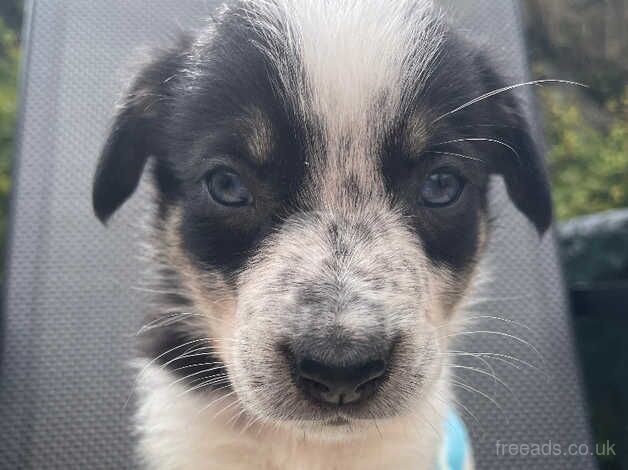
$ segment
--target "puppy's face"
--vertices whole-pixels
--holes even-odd
[[[154,157],[154,181],[157,191],[157,249],[165,286],[173,292],[161,304],[193,314],[181,322],[169,322],[151,331],[144,352],[196,383],[199,392],[233,389],[242,407],[253,417],[319,430],[344,424],[358,430],[361,421],[410,414],[418,402],[426,400],[443,373],[440,354],[446,347],[444,333],[468,284],[489,227],[486,205],[487,179],[492,172],[503,175],[513,201],[542,232],[549,223],[549,198],[541,163],[515,101],[505,92],[469,105],[469,101],[504,85],[481,56],[449,32],[427,0],[405,1],[381,8],[381,2],[293,2],[275,0],[239,3],[222,11],[210,28],[198,37],[184,40],[145,68],[131,89],[101,157],[94,188],[94,207],[102,221],[111,215],[134,190],[148,156]]]

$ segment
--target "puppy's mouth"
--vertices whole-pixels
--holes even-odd
[[[332,427],[337,427],[348,426],[352,423],[351,422],[348,418],[341,416],[337,416],[335,417],[330,419],[324,422],[325,425]]]

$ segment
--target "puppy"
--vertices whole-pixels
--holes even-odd
[[[150,156],[154,201],[151,240],[155,299],[141,335],[137,420],[140,458],[150,469],[434,469],[439,461],[451,400],[446,354],[450,337],[490,231],[486,185],[491,174],[502,175],[513,203],[542,234],[551,221],[550,198],[542,162],[517,102],[482,53],[458,38],[429,0],[241,0],[221,9],[201,34],[181,39],[173,48],[159,54],[139,73],[120,108],[98,164],[93,189],[94,212],[104,223],[133,193]]]

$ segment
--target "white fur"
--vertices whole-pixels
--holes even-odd
[[[262,424],[247,425],[247,419],[232,419],[242,411],[235,401],[211,394],[203,396],[193,393],[185,393],[186,389],[179,383],[173,384],[175,378],[159,366],[143,363],[138,385],[139,410],[137,416],[138,429],[141,435],[138,449],[144,464],[152,470],[334,470],[407,470],[432,469],[438,453],[444,414],[444,401],[424,401],[413,417],[379,421],[367,432],[354,437],[324,441],[298,435],[272,425]],[[447,396],[446,381],[442,380],[439,385],[441,396]]]
[[[354,133],[357,125],[365,125],[378,98],[385,96],[384,108],[379,107],[378,112],[396,112],[409,85],[425,83],[442,42],[441,17],[431,0],[400,0],[393,2],[385,0],[250,0],[245,2],[257,27],[270,46],[265,47],[265,51],[280,72],[285,90],[295,99],[312,99],[312,103],[302,106],[303,111],[311,105],[316,115],[325,117],[328,133],[338,135],[347,130]],[[298,63],[303,69],[295,69]]]

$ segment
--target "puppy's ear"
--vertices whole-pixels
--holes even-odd
[[[503,155],[492,161],[496,172],[502,175],[505,181],[509,195],[514,204],[535,226],[540,236],[544,233],[552,222],[552,205],[550,188],[542,155],[539,150],[539,146],[535,142],[524,118],[520,118],[518,124],[514,123],[513,128],[508,130],[505,136],[499,135],[499,139],[511,146],[514,151],[506,150],[510,155]]]
[[[104,223],[134,192],[138,184],[144,167],[149,156],[159,157],[163,150],[163,134],[161,128],[167,114],[173,86],[172,82],[180,68],[190,41],[184,37],[174,48],[162,52],[150,63],[144,67],[134,80],[120,107],[100,156],[93,183],[92,201],[95,214]]]
[[[502,175],[505,181],[509,195],[514,204],[535,226],[541,236],[552,223],[552,205],[550,188],[541,147],[534,139],[532,129],[525,114],[524,109],[516,94],[517,89],[507,90],[511,83],[507,83],[485,59],[479,58],[478,62],[483,80],[483,87],[486,93],[504,90],[479,102],[481,108],[473,110],[475,120],[485,121],[484,129],[491,129],[482,133],[494,141],[484,147],[489,153],[489,158],[493,172]]]

